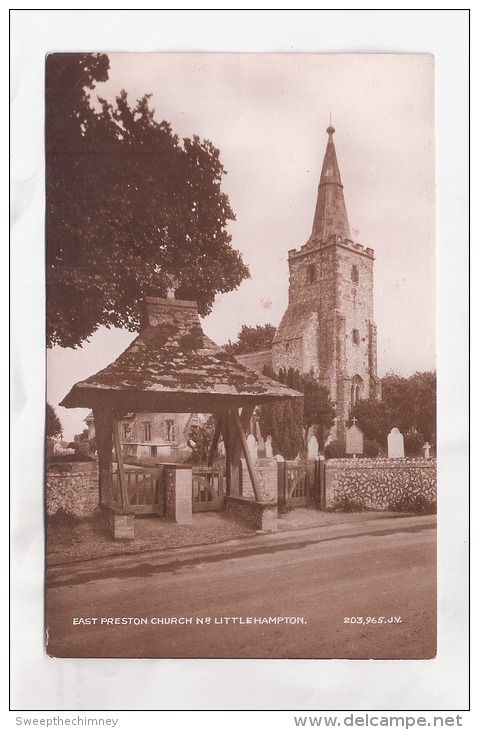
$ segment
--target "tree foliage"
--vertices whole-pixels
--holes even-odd
[[[271,435],[274,449],[288,459],[292,459],[305,451],[306,441],[309,429],[313,426],[317,427],[320,444],[322,440],[323,430],[329,429],[334,421],[335,411],[327,389],[321,385],[312,373],[302,375],[297,369],[281,370],[276,374],[270,368],[264,367],[264,374],[304,394],[303,399],[283,401],[270,405],[260,406],[260,426],[262,434],[266,436]]]
[[[382,380],[382,401],[360,400],[351,411],[351,417],[356,417],[358,426],[368,439],[376,441],[386,449],[388,432],[394,427],[400,428],[405,440],[405,451],[412,455],[418,454],[422,445],[426,440],[431,444],[435,443],[436,422],[436,372],[417,372],[408,378],[402,377],[396,374],[388,374]]]
[[[224,347],[225,350],[233,355],[260,351],[271,348],[276,331],[276,327],[269,323],[265,325],[260,325],[253,327],[243,325],[237,337],[236,343],[229,341]]]
[[[54,438],[62,435],[63,431],[62,426],[60,420],[53,407],[48,403],[46,405],[46,436],[50,438]]]
[[[215,429],[216,423],[215,417],[211,415],[205,422],[190,427],[187,443],[191,450],[191,454],[188,459],[188,463],[199,464],[206,464]]]
[[[303,426],[305,430],[305,439],[311,426],[316,426],[318,431],[319,441],[321,448],[323,443],[323,434],[330,429],[334,422],[335,414],[335,408],[329,396],[329,391],[325,386],[321,385],[313,373],[301,375],[300,389],[304,395]]]
[[[101,325],[123,327],[133,331],[138,329],[142,315],[142,304],[145,296],[164,296],[172,275],[179,281],[176,297],[197,300],[200,315],[210,312],[216,293],[235,289],[249,273],[238,252],[233,249],[226,226],[234,217],[228,198],[220,189],[224,172],[217,150],[210,141],[197,138],[180,140],[166,121],[157,122],[147,94],[132,107],[124,90],[113,104],[99,98],[96,106],[91,103],[90,91],[108,79],[109,59],[103,54],[53,54],[47,57],[46,90],[47,284],[47,345],[78,346]]]

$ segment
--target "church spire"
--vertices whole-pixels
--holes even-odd
[[[333,138],[335,130],[331,125],[327,129],[328,140],[321,173],[316,207],[311,238],[323,242],[333,235],[337,235],[344,239],[351,239],[347,213],[343,193],[343,187],[339,170]]]

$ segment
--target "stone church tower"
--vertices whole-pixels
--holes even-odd
[[[289,251],[289,303],[274,339],[272,351],[272,365],[274,370],[292,367],[304,372],[312,371],[328,389],[336,408],[337,418],[331,434],[334,439],[344,440],[346,424],[351,407],[360,399],[381,399],[380,382],[377,376],[377,353],[376,330],[373,314],[373,273],[374,251],[354,242],[351,236],[333,137],[335,130],[331,125],[327,130],[328,140],[320,180],[311,236],[303,247]]]

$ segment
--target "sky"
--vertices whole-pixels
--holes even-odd
[[[227,172],[222,183],[237,219],[229,225],[233,246],[240,251],[252,274],[236,291],[217,296],[212,313],[202,321],[205,333],[219,344],[235,339],[242,325],[279,324],[287,304],[288,282],[287,251],[305,244],[311,232],[321,166],[327,140],[326,129],[331,119],[336,131],[334,137],[352,235],[356,241],[375,250],[375,318],[378,330],[378,375],[393,371],[406,375],[435,368],[435,241],[434,58],[427,54],[352,55],[344,54],[226,54],[110,53],[109,80],[91,92],[112,101],[125,88],[131,104],[148,92],[157,120],[166,119],[180,138],[196,135],[209,140],[220,150],[221,160]],[[93,374],[116,358],[135,336],[129,332],[101,329],[79,350],[54,349],[47,356],[48,399],[55,407],[75,382]],[[67,440],[85,428],[82,421],[88,411],[57,409]]]

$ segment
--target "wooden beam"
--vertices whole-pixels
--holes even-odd
[[[121,502],[122,510],[129,505],[129,499],[125,476],[123,457],[121,445],[118,420],[117,422],[116,418],[113,422],[113,438],[117,463],[117,476],[120,488]]]
[[[250,421],[255,409],[255,404],[249,405],[243,407],[241,412],[240,421],[244,431],[245,435],[249,425]],[[241,455],[242,448],[241,444],[241,440],[238,438],[236,443],[234,459],[239,459]]]
[[[222,416],[217,416],[215,430],[213,436],[212,441],[209,448],[207,462],[208,466],[212,466],[216,450],[217,450],[219,439],[221,435],[220,421]]]
[[[257,477],[248,447],[246,437],[240,417],[236,409],[232,409],[230,412],[232,420],[234,424],[240,440],[242,450],[245,458],[251,481],[256,501],[258,502],[262,501]]]
[[[112,485],[111,481],[112,447],[112,428],[113,416],[110,410],[106,408],[97,407],[93,409],[95,429],[95,435],[98,455],[99,471],[99,505],[110,504],[113,500]]]
[[[240,464],[239,457],[235,462],[234,456],[237,437],[236,430],[229,411],[224,411],[219,420],[219,425],[225,446],[226,464],[226,495],[231,495],[238,496],[240,488]]]

